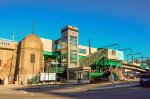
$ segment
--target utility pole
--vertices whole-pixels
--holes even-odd
[[[91,43],[89,38],[89,54],[91,54]]]

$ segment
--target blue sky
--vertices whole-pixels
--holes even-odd
[[[32,32],[32,22],[33,16],[35,23],[35,33],[39,36],[43,38],[53,39],[54,40],[60,37],[60,29],[69,24],[75,26],[79,28],[79,43],[83,45],[88,45],[88,39],[90,39],[92,47],[101,47],[112,44],[117,43],[119,44],[121,49],[126,48],[132,48],[134,53],[139,52],[143,53],[145,57],[146,56],[150,57],[150,1],[148,0],[0,0],[0,38],[4,38],[11,39],[12,32],[16,33],[15,34],[15,40],[20,40],[24,37]],[[22,35],[18,36],[19,32]],[[117,47],[110,47],[115,49]],[[126,53],[130,53],[127,50]]]

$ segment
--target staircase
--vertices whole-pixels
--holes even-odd
[[[106,50],[104,49],[100,49],[95,52],[91,54],[90,54],[84,58],[79,60],[80,66],[83,67],[88,67],[98,60],[102,59],[103,57],[107,57]]]

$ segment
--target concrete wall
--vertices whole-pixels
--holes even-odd
[[[53,40],[42,38],[40,38],[42,42],[44,51],[50,52],[54,52],[55,48],[55,45]]]

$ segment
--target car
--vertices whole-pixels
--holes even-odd
[[[142,74],[140,75],[140,79],[139,83],[141,87],[145,86],[146,85],[150,85],[150,73],[145,73],[147,74]]]

